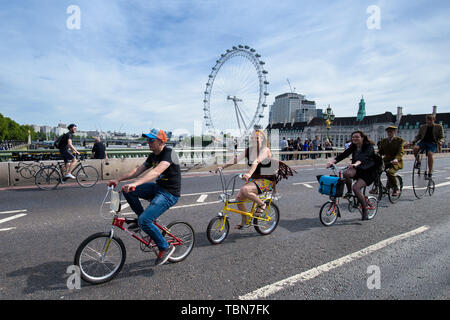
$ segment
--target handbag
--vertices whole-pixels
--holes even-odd
[[[327,195],[334,197],[342,197],[344,192],[345,180],[336,176],[319,175],[318,174],[317,179],[319,183],[319,190],[318,188],[319,193]]]

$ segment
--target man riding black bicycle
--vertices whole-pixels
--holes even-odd
[[[420,141],[413,149],[414,155],[417,159],[417,156],[420,150],[424,149],[428,158],[428,178],[431,179],[432,178],[433,164],[433,154],[436,152],[440,152],[441,146],[444,140],[444,131],[442,125],[435,123],[435,116],[431,114],[426,116],[426,124],[420,126],[418,133],[414,140],[410,143],[413,145]],[[420,162],[417,160],[416,165],[420,168]]]
[[[148,157],[145,162],[125,175],[117,179],[109,181],[109,185],[117,185],[120,181],[138,178],[134,181],[123,186],[124,195],[131,208],[138,216],[138,225],[134,224],[129,226],[129,230],[138,229],[139,227],[151,237],[158,247],[159,251],[155,264],[156,265],[164,264],[175,251],[175,247],[167,242],[159,230],[153,222],[167,210],[178,202],[180,196],[181,186],[181,172],[178,157],[172,149],[166,146],[167,140],[166,133],[162,130],[156,129],[152,129],[150,133],[141,135],[147,139],[149,147],[152,152]],[[145,199],[151,201],[148,207],[144,210],[139,199]],[[149,169],[151,169],[142,176],[140,175]],[[156,183],[152,182],[156,179]]]
[[[70,131],[62,135],[58,140],[58,145],[59,151],[65,163],[64,172],[64,178],[69,179],[67,178],[74,179],[76,177],[72,175],[72,171],[75,167],[77,163],[77,160],[69,150],[69,149],[77,155],[81,155],[80,154],[73,145],[72,142],[73,137],[77,130],[77,126],[75,124],[71,124],[66,128]]]
[[[392,196],[395,197],[399,196],[400,191],[396,177],[396,172],[403,168],[403,161],[404,149],[403,151],[404,140],[396,135],[397,127],[393,126],[386,127],[387,137],[379,142],[378,152],[383,158],[384,167],[388,170],[386,170],[387,180],[388,178],[387,188],[392,188],[393,190]],[[378,186],[374,185],[370,193],[375,195],[378,191]]]

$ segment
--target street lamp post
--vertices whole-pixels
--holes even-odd
[[[323,114],[323,119],[325,120],[325,124],[327,129],[327,137],[328,141],[330,141],[330,137],[329,134],[331,127],[331,123],[334,121],[335,117],[329,104],[327,110],[326,108],[326,113]]]

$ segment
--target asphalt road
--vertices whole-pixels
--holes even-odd
[[[361,221],[359,212],[350,213],[343,207],[342,216],[332,227],[323,227],[318,218],[319,208],[328,198],[317,192],[316,175],[328,173],[323,163],[297,168],[298,174],[279,183],[281,222],[272,235],[261,236],[252,227],[241,231],[234,230],[222,244],[214,246],[208,242],[205,231],[208,223],[221,209],[217,199],[221,187],[217,175],[184,175],[182,182],[182,197],[176,206],[161,216],[163,224],[177,219],[187,221],[194,227],[196,234],[196,245],[190,256],[183,262],[154,267],[154,253],[142,253],[137,242],[124,233],[119,234],[126,244],[127,259],[121,273],[111,282],[100,285],[91,285],[82,281],[80,289],[69,290],[66,283],[69,275],[66,271],[72,263],[77,246],[92,233],[109,230],[111,220],[102,218],[98,210],[106,192],[106,182],[101,182],[89,190],[66,184],[53,191],[41,191],[33,187],[0,191],[0,299],[79,299],[86,300],[109,299],[171,299],[218,300],[259,299],[289,300],[306,299],[450,299],[450,217],[450,163],[449,158],[440,158],[435,161],[434,177],[437,187],[433,196],[416,199],[410,186],[412,162],[407,161],[402,173],[406,187],[399,202],[393,205],[385,198],[380,202],[378,214],[373,221]],[[232,227],[239,222],[240,217],[234,216],[231,222]],[[122,212],[131,213],[129,207]]]

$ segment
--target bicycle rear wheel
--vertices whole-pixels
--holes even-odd
[[[44,166],[36,173],[35,178],[35,184],[39,189],[48,191],[49,190],[56,189],[59,184],[61,181],[61,175],[57,169],[53,166]]]
[[[124,264],[126,257],[126,249],[121,239],[115,236],[110,239],[110,233],[106,232],[102,233],[97,233],[90,236],[81,243],[76,252],[74,260],[74,264],[80,268],[80,274],[83,280],[93,284],[98,284],[107,282],[113,279],[121,270]]]
[[[167,228],[170,232],[174,236],[180,240],[175,239],[166,232],[161,233],[166,239],[168,243],[174,245],[175,249],[174,253],[167,259],[171,262],[179,262],[185,259],[191,252],[194,246],[195,242],[195,235],[194,230],[191,225],[185,222],[177,221],[178,222],[173,222],[168,225]]]
[[[222,243],[225,240],[229,233],[230,229],[229,222],[226,216],[215,216],[209,223],[207,227],[207,237],[211,244],[215,244],[214,245]]]
[[[388,197],[390,202],[394,204],[395,203],[400,199],[402,191],[403,186],[403,182],[401,177],[397,175],[396,176],[397,183],[398,189],[398,196],[393,196],[394,189],[393,188],[389,188],[388,191]]]
[[[340,216],[340,209],[337,203],[337,201],[332,201],[330,200],[323,204],[320,210],[319,216],[320,220],[321,223],[325,226],[330,226],[334,224],[337,220],[338,216]]]
[[[269,221],[267,221],[261,220],[257,218],[254,218],[253,223],[254,221],[254,227],[257,232],[263,235],[267,235],[271,233],[275,230],[278,225],[280,218],[280,214],[279,209],[273,202],[269,204],[270,201],[266,201],[267,208],[264,215],[260,217],[263,218],[269,218]]]
[[[415,160],[413,168],[412,179],[413,191],[416,197],[419,199],[423,197],[427,191],[428,182],[427,177],[427,159],[422,152],[418,155],[418,159]]]
[[[92,166],[88,165],[82,165],[84,166],[80,166],[80,167],[75,176],[76,176],[77,183],[82,187],[88,188],[94,186],[97,182],[99,178],[99,174],[97,170],[97,169]]]

